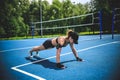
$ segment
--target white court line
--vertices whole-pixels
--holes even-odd
[[[20,50],[27,49],[35,47],[33,46],[29,47],[27,47],[21,48],[12,49],[4,50],[0,51],[1,52],[6,52],[11,51]]]
[[[18,48],[11,49],[5,50],[0,51],[1,52],[6,52],[18,50],[22,50],[32,48],[36,46],[32,46],[30,47]],[[82,40],[80,41],[92,40],[94,40],[92,39],[84,39],[86,40]],[[98,39],[99,38],[94,38],[94,39]]]
[[[57,56],[54,56],[50,57],[40,60],[28,63],[27,63],[10,68],[16,71],[20,72],[24,74],[32,77],[38,80],[46,80],[43,78],[35,75],[22,70],[18,69],[18,67],[22,67],[28,65],[42,61],[49,59],[55,58]],[[107,45],[111,44],[120,43],[120,41],[113,41],[115,42],[111,42],[107,43],[94,46],[82,49],[81,50],[77,50],[77,52],[80,52],[92,49],[96,48]],[[73,53],[71,52],[67,52],[69,53],[61,54],[61,56],[63,56]]]
[[[33,46],[30,47],[18,48],[11,49],[5,50],[0,51],[1,52],[6,52],[18,50],[22,50],[27,49],[35,47]],[[94,38],[88,39],[79,40],[79,42],[84,41],[92,40],[101,39],[98,37]],[[109,35],[109,37],[110,37],[110,36]],[[104,38],[104,37],[103,36],[103,38]]]
[[[10,68],[16,71],[21,72],[21,73],[26,74],[38,80],[46,80],[43,78],[38,76],[27,72],[17,68],[14,67]]]
[[[11,49],[5,50],[0,51],[1,52],[5,52],[18,50],[28,49],[33,47],[35,46],[32,46],[30,47],[18,48]],[[79,40],[79,42],[84,41],[91,40],[100,39],[100,37],[95,37],[97,38],[87,39]],[[103,34],[104,37],[102,38],[112,37],[110,36],[112,35],[107,35],[109,36],[105,35],[108,37],[105,37]],[[120,35],[114,35],[116,36],[120,36]],[[98,36],[99,36],[99,35],[98,34]]]

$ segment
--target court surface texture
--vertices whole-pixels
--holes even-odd
[[[84,59],[84,61],[82,62],[77,62],[69,46],[63,47],[61,53],[61,63],[68,67],[64,69],[60,69],[56,67],[56,48],[51,49],[42,51],[39,52],[39,57],[34,57],[30,59],[25,58],[28,56],[29,50],[31,50],[34,46],[38,46],[42,44],[44,41],[48,39],[48,38],[31,39],[17,40],[1,40],[0,43],[0,80],[120,80],[120,35],[115,35],[113,40],[111,37],[113,36],[109,35],[103,35],[101,40],[99,37],[99,35],[94,35],[89,36],[80,36],[79,39],[79,44],[75,45],[74,45],[80,58]]]

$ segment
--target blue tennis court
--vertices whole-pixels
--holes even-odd
[[[29,51],[32,47],[37,46],[43,43],[47,38],[32,39],[18,40],[1,40],[0,43],[0,79],[3,80],[120,80],[120,76],[119,78],[120,72],[120,35],[115,35],[113,40],[111,37],[113,36],[109,35],[103,35],[101,40],[100,38],[99,40],[99,35],[92,35],[90,36],[80,36],[79,40],[79,44],[75,46],[77,50],[78,54],[80,58],[84,59],[84,61],[82,62],[77,62],[74,56],[71,51],[70,47],[69,46],[62,48],[61,57],[61,63],[68,67],[64,69],[60,69],[56,67],[56,48],[50,49],[39,52],[39,57],[35,57],[31,59],[26,59],[27,56]]]

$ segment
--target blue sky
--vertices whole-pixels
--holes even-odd
[[[86,2],[90,2],[90,0],[71,0],[71,2],[80,3],[85,4]]]
[[[71,2],[80,3],[85,4],[86,2],[90,2],[90,0],[71,0]],[[46,0],[51,4],[52,2],[52,0]],[[61,1],[63,0],[59,0]]]

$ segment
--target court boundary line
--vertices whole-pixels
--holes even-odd
[[[1,52],[6,52],[11,51],[20,50],[27,49],[35,47],[36,46],[32,46],[30,47],[18,48],[9,49],[0,51]],[[98,39],[100,38],[94,38],[90,39],[81,40],[78,42],[85,41]]]
[[[5,52],[17,50],[22,50],[32,48],[36,46],[32,46],[30,47],[18,48],[16,48],[5,50],[0,51],[1,52]],[[87,39],[79,40],[79,42],[83,41],[87,41],[100,39],[99,36],[99,35],[95,38]],[[107,35],[105,36],[104,34],[103,38],[107,38],[112,36],[111,35]],[[114,35],[116,36],[120,36],[120,35]],[[46,37],[46,39],[47,39],[47,38]]]
[[[18,50],[22,50],[32,48],[36,46],[32,46],[30,47],[18,48],[9,49],[5,50],[1,50],[0,52],[5,52]],[[99,37],[95,37],[97,38],[87,39],[79,40],[79,42],[83,41],[87,41],[101,39]],[[108,37],[110,37],[109,35]]]
[[[4,52],[13,51],[20,50],[27,49],[35,47],[36,46],[30,46],[32,47],[27,47],[21,48],[17,48],[5,50],[0,51],[0,52]]]
[[[38,80],[46,80],[46,79],[36,75],[30,73],[20,69],[17,68],[21,67],[26,66],[31,64],[43,61],[49,59],[55,58],[57,56],[51,56],[53,57],[49,57],[41,60],[36,61],[23,64],[17,66],[11,67],[11,69],[24,74],[29,76]],[[120,43],[120,41],[112,41],[114,42],[110,42],[102,44],[101,44],[94,46],[82,49],[76,51],[78,52],[82,52],[85,51],[96,48],[107,45],[118,43]],[[73,52],[70,52],[62,54],[59,56],[64,56],[72,53]],[[78,53],[78,54],[79,54],[80,53]]]
[[[43,78],[33,74],[20,69],[16,68],[17,67],[12,67],[11,69],[19,72],[24,74],[28,74],[27,75],[32,77],[38,80],[47,80]]]

